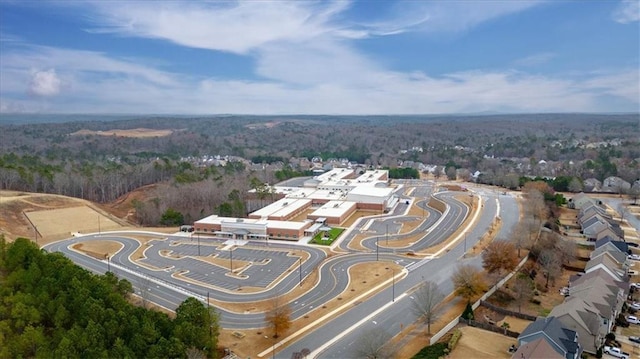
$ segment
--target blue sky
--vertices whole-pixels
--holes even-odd
[[[404,1],[213,1],[209,2],[45,1],[0,1],[0,113],[32,112],[41,113],[266,114],[390,114],[585,112],[640,112],[640,0],[534,1],[514,0]]]

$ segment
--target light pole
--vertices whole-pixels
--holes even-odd
[[[198,251],[198,256],[200,256],[200,238],[198,233],[197,235]]]
[[[100,217],[99,213],[98,215],[98,231],[100,235],[101,232]]]
[[[395,302],[395,271],[392,267],[391,272],[392,270],[392,302]]]
[[[386,224],[386,245],[388,245],[388,239],[389,241],[388,235],[389,237],[388,228],[388,224]]]
[[[107,252],[106,257],[108,265],[108,272],[110,272],[110,256]]]
[[[232,274],[233,272],[233,259],[232,255],[233,247],[232,245],[229,250],[230,254],[230,268]]]
[[[300,275],[299,282],[299,286],[301,286],[302,278],[302,269],[301,267],[302,263],[302,259],[303,258],[299,257],[299,277]]]
[[[467,232],[464,232],[464,250],[463,254],[466,254],[467,248]]]
[[[380,260],[379,259],[379,237],[380,236],[376,237],[376,261]]]

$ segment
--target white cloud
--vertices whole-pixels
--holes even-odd
[[[514,65],[522,67],[528,67],[540,65],[548,62],[557,56],[553,53],[546,52],[542,53],[535,54],[522,58],[518,59],[514,61]]]
[[[54,96],[60,93],[61,87],[61,81],[57,75],[54,69],[50,69],[45,71],[34,71],[31,77],[31,80],[29,84],[29,93],[38,96]]]
[[[484,23],[498,18],[527,10],[542,3],[540,0],[501,1],[490,0],[488,1],[413,1],[399,2],[393,11],[390,19],[370,23],[363,26],[372,29],[372,34],[394,34],[409,31],[421,31],[430,33],[457,32],[465,31]]]
[[[614,21],[624,24],[640,21],[640,0],[622,0],[616,8],[612,14]]]
[[[256,48],[274,41],[287,41],[300,43],[332,29],[325,26],[334,14],[341,12],[349,3],[344,1],[331,2],[293,1],[276,2],[268,1],[248,1],[246,2],[145,2],[127,3],[125,7],[119,2],[97,2],[98,10],[101,15],[99,27],[90,31],[112,32],[130,36],[163,39],[183,46],[244,54]]]
[[[537,3],[517,1],[485,2],[413,2],[398,10],[393,20],[372,25],[348,26],[337,21],[349,6],[349,2],[281,2],[251,1],[202,3],[198,2],[148,2],[126,3],[101,2],[93,3],[107,20],[96,22],[98,29],[127,36],[160,39],[188,47],[245,54],[255,59],[257,80],[227,80],[162,71],[154,59],[116,58],[105,53],[22,44],[1,53],[0,112],[12,108],[36,111],[44,107],[50,112],[125,113],[244,113],[267,114],[295,113],[306,114],[409,114],[496,111],[527,112],[606,111],[611,109],[598,107],[601,96],[614,96],[625,100],[630,108],[638,106],[637,71],[614,71],[606,73],[590,73],[559,78],[512,71],[464,71],[437,76],[422,72],[406,73],[388,70],[353,46],[354,39],[415,30],[431,32],[462,31],[499,17],[525,10]],[[31,83],[33,69],[57,69],[53,74],[64,78],[64,86],[58,85],[58,96],[46,102],[19,97]],[[530,66],[548,61],[555,55],[549,53],[541,53],[516,61]]]

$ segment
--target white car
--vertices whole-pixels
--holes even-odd
[[[640,324],[640,319],[639,319],[635,316],[630,316],[632,315],[626,317],[627,321],[628,322],[632,324]]]
[[[640,255],[636,254],[630,254],[629,256],[628,254],[628,259],[636,261],[640,261]]]
[[[626,304],[631,308],[635,309],[636,310],[640,310],[640,303],[636,302],[631,302]]]
[[[636,282],[634,283],[630,283],[630,287],[632,287],[636,289],[640,289],[640,282]]]

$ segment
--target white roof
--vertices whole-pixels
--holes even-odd
[[[352,189],[349,193],[349,195],[355,195],[375,197],[386,197],[390,196],[393,192],[395,188],[385,187],[363,186],[359,186]]]
[[[278,228],[283,229],[290,229],[299,230],[304,228],[309,225],[307,224],[310,222],[303,222],[283,221],[271,220],[267,220],[267,228],[270,229]]]
[[[363,174],[356,178],[354,182],[358,183],[377,182],[382,181],[386,182],[386,180],[382,179],[388,172],[387,170],[368,170]]]
[[[344,201],[329,201],[321,207],[315,211],[311,213],[311,215],[321,217],[339,217],[341,216],[356,206],[356,202]]]
[[[281,216],[285,217],[298,210],[310,204],[312,200],[308,199],[301,199],[283,198],[269,205],[250,214],[256,216],[264,217],[273,216]]]
[[[353,174],[353,169],[341,168],[335,168],[327,172],[317,176],[316,179],[317,179],[324,182],[324,181],[331,180],[339,180],[349,176]]]

